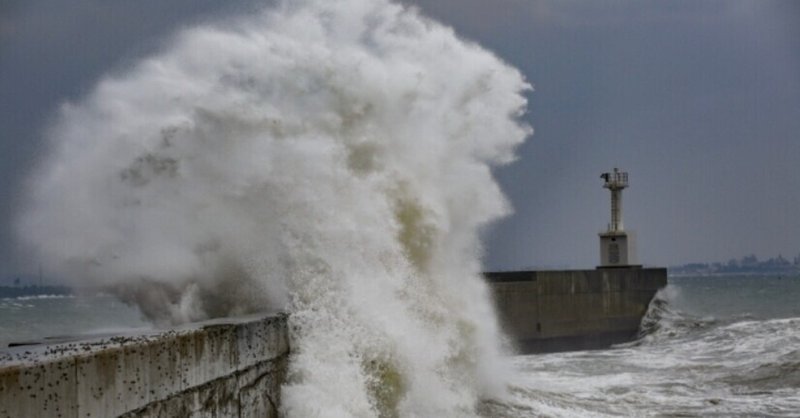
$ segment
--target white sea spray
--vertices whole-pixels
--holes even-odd
[[[479,46],[458,38],[449,28],[421,16],[417,11],[385,0],[286,1],[242,19],[182,30],[157,54],[102,80],[83,100],[65,105],[47,135],[49,150],[29,184],[29,198],[17,221],[20,238],[34,249],[48,271],[56,271],[83,286],[99,287],[139,306],[152,320],[180,322],[273,309],[289,310],[293,352],[288,382],[283,389],[283,412],[290,417],[339,416],[381,416],[458,417],[474,415],[478,399],[500,394],[506,379],[502,342],[486,285],[481,278],[479,230],[510,211],[489,167],[511,161],[514,150],[531,132],[519,119],[527,104],[522,94],[529,87],[519,72]]]

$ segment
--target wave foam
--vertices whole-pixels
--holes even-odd
[[[510,211],[489,167],[511,161],[514,149],[531,131],[517,120],[527,104],[521,92],[529,88],[520,73],[476,45],[459,39],[451,29],[420,16],[418,12],[385,0],[287,1],[232,23],[195,27],[179,33],[162,52],[121,73],[103,79],[84,100],[65,105],[48,135],[50,151],[32,180],[28,202],[18,221],[19,236],[37,251],[46,268],[136,303],[151,319],[178,322],[278,308],[291,310],[293,355],[289,383],[284,389],[284,412],[289,416],[467,416],[474,413],[477,398],[499,392],[504,379],[501,340],[485,283],[481,280],[479,229]]]

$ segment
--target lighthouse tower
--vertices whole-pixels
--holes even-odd
[[[621,172],[615,167],[612,172],[603,173],[601,177],[605,182],[603,186],[611,192],[611,220],[606,231],[600,233],[600,256],[601,260],[600,267],[604,268],[613,267],[629,267],[629,241],[628,236],[624,229],[622,218],[622,190],[628,187],[628,172]]]

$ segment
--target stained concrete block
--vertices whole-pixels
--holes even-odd
[[[127,377],[124,362],[124,348],[116,347],[77,358],[77,393],[78,415],[82,417],[111,417],[120,415],[126,411],[128,400],[124,391]]]
[[[280,384],[285,376],[289,348],[285,314],[236,320],[216,321],[152,335],[121,337],[39,349],[30,355],[4,355],[0,361],[0,418],[43,417],[188,417],[269,416],[276,413]]]
[[[27,362],[4,368],[0,368],[0,418],[13,418],[28,417],[32,418],[69,417],[77,417],[75,362],[73,358],[66,358],[34,363]]]
[[[201,332],[195,340],[195,347],[192,371],[198,375],[194,378],[199,382],[210,381],[226,375],[237,369],[238,359],[238,353],[236,349],[236,328],[229,324],[215,324],[203,327]]]
[[[288,368],[288,354],[267,363],[263,363],[250,369],[242,374],[239,379],[239,400],[241,408],[240,418],[277,418],[280,401],[280,388],[285,379]]]
[[[616,268],[611,269],[489,273],[485,274],[495,294],[495,301],[503,329],[523,347],[536,350],[552,350],[596,348],[634,338],[642,318],[656,292],[667,284],[666,269]]]
[[[276,318],[255,322],[250,322],[242,325],[236,328],[236,346],[238,362],[237,369],[242,370],[248,368],[261,362],[272,353],[281,353],[289,351],[287,334],[281,331],[280,327],[275,327],[275,321],[281,321],[281,316]]]

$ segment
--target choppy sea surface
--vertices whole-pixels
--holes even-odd
[[[151,328],[152,326],[143,320],[138,309],[121,302],[113,296],[101,294],[85,295],[54,295],[23,296],[12,298],[0,298],[0,348],[7,347],[9,343],[38,342],[56,341],[65,337],[76,337],[111,334]]]
[[[517,356],[509,394],[504,399],[485,402],[480,407],[482,416],[503,418],[530,417],[754,417],[800,417],[800,277],[728,277],[670,278],[668,287],[660,292],[643,321],[641,339],[605,350]],[[108,296],[42,296],[0,299],[0,344],[30,340],[39,341],[49,336],[109,333],[148,327],[137,310]]]
[[[516,372],[508,399],[484,404],[483,415],[489,417],[602,417],[623,416],[646,417],[800,417],[800,277],[728,277],[670,278],[668,287],[660,292],[643,322],[642,337],[637,341],[605,350],[522,356],[515,358]]]

